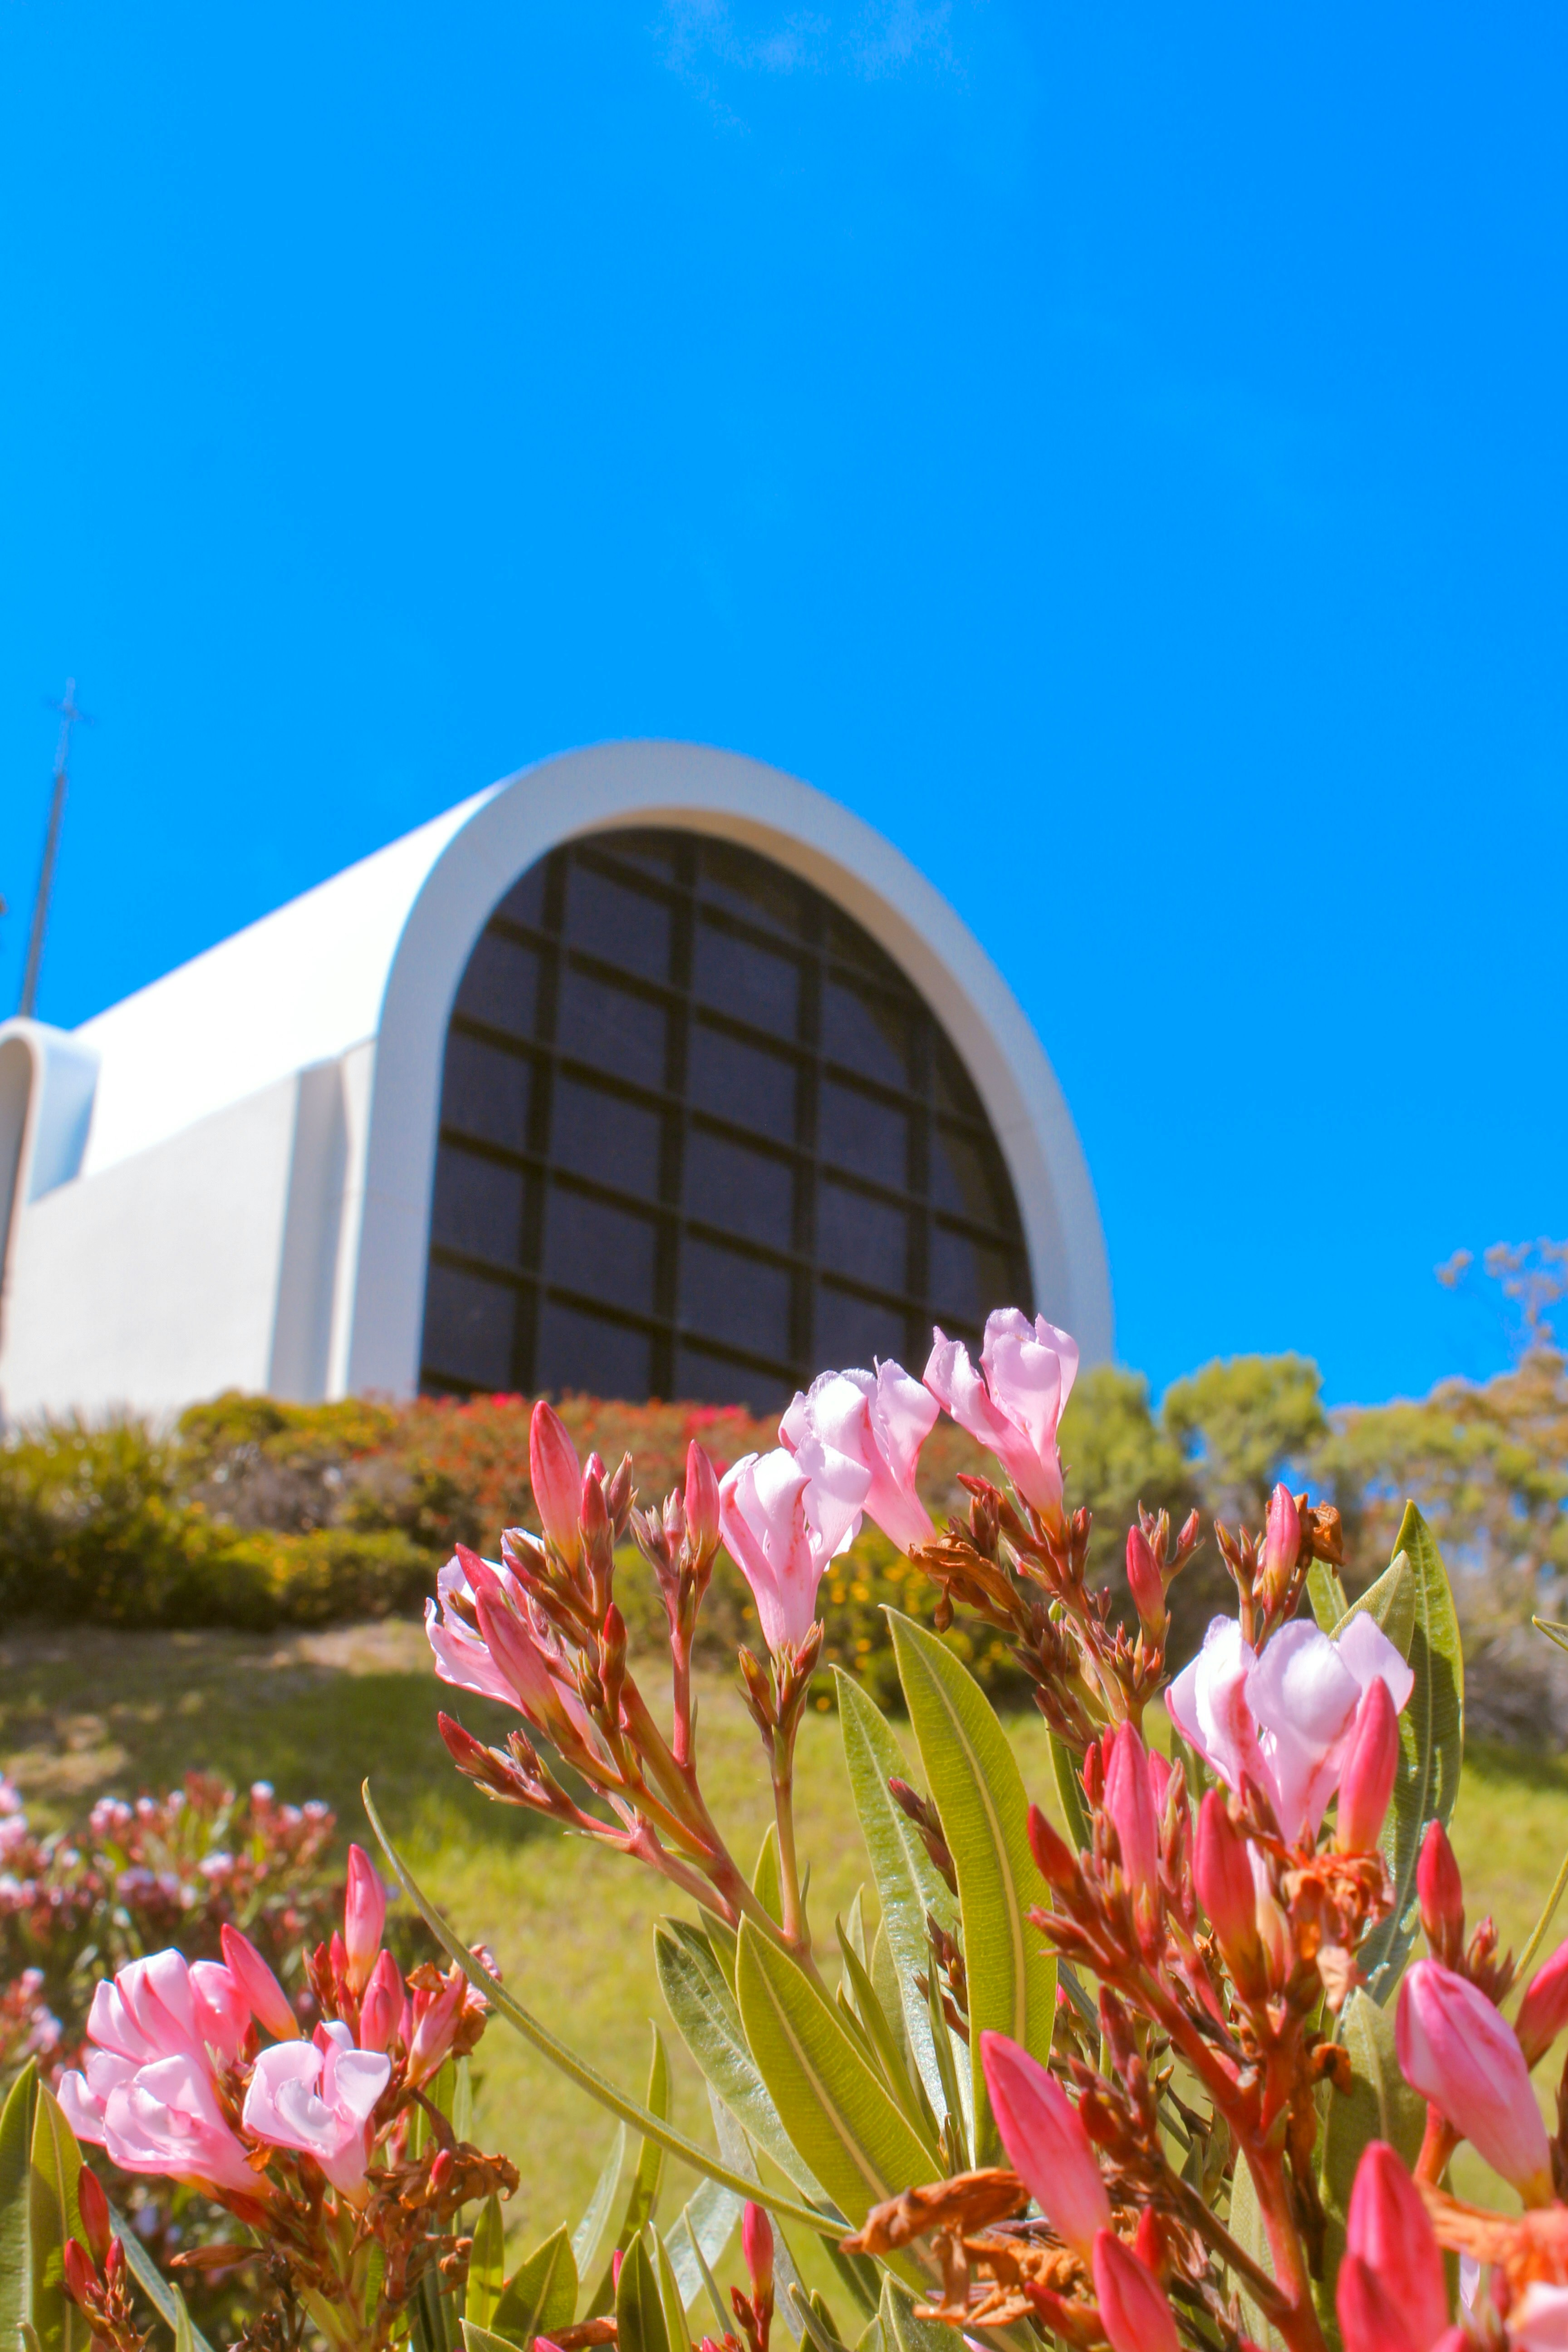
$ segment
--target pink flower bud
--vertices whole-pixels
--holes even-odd
[[[534,1406],[530,1433],[531,1486],[541,1523],[549,1543],[574,1570],[580,1557],[579,1513],[581,1499],[581,1469],[570,1436],[559,1417],[542,1399]]]
[[[1200,1804],[1195,1839],[1194,1870],[1197,1895],[1210,1921],[1226,1961],[1242,1990],[1261,1990],[1260,1969],[1262,1957],[1258,1930],[1255,1884],[1246,1840],[1232,1824],[1224,1793],[1210,1789]]]
[[[405,1990],[401,1974],[392,1954],[383,1949],[376,1961],[362,2003],[358,2045],[366,2050],[385,2053],[398,2028],[405,2005]]]
[[[1356,2174],[1347,2216],[1347,2252],[1365,2262],[1391,2298],[1414,2343],[1425,2352],[1448,2325],[1447,2292],[1442,2255],[1421,2194],[1401,2158],[1389,2144],[1373,2140],[1364,2150]]]
[[[1568,2023],[1568,1939],[1564,1941],[1530,1980],[1515,2020],[1515,2030],[1527,2066],[1533,2068]]]
[[[1408,2083],[1441,2112],[1453,2128],[1470,2140],[1484,2161],[1518,2189],[1527,2206],[1552,2201],[1549,2146],[1520,2043],[1491,2001],[1463,1978],[1429,1958],[1415,1964],[1401,1987],[1396,2022],[1398,2061]]]
[[[1131,1594],[1144,1632],[1152,1642],[1163,1641],[1167,1620],[1163,1577],[1152,1550],[1139,1526],[1129,1528],[1126,1549],[1126,1571]]]
[[[1116,1829],[1123,1870],[1131,1891],[1141,1934],[1150,1929],[1159,1915],[1159,1826],[1151,1783],[1148,1755],[1138,1731],[1131,1723],[1123,1724],[1107,1743],[1110,1752],[1106,1770],[1104,1808]]]
[[[455,1964],[436,1993],[421,1991],[415,1998],[408,2062],[408,2080],[420,2085],[437,2072],[451,2048],[464,2003],[466,1979],[461,1969]]]
[[[1431,2339],[1418,2340],[1406,2326],[1404,2314],[1365,2258],[1348,2252],[1342,2262],[1336,2284],[1336,2306],[1344,2352],[1430,2352]]]
[[[705,1561],[716,1550],[720,1538],[720,1498],[719,1479],[710,1457],[696,1438],[691,1440],[688,1450],[684,1501],[687,1535],[692,1552]]]
[[[1340,1784],[1336,1846],[1345,1853],[1371,1853],[1376,1848],[1392,1795],[1400,1753],[1398,1717],[1385,1682],[1376,1678],[1368,1685],[1361,1699]]]
[[[1174,2318],[1164,2290],[1140,2260],[1106,2228],[1100,2228],[1092,2243],[1092,2270],[1101,2327],[1113,2352],[1181,2352]]]
[[[300,2028],[297,2017],[277,1977],[248,1938],[228,1923],[220,1928],[224,1961],[258,2021],[277,2039],[298,2037]]]
[[[344,1921],[344,1941],[349,1985],[356,1994],[363,1991],[380,1950],[386,1907],[385,1892],[364,1851],[355,1843],[349,1848]]]
[[[985,2083],[997,2126],[1013,2164],[1058,2235],[1088,2262],[1098,2232],[1110,2227],[1110,2201],[1088,2136],[1078,2112],[1049,2072],[1008,2037],[988,2030],[982,2034],[982,2062]]]
[[[1268,1509],[1263,1565],[1265,1586],[1271,1596],[1281,1593],[1297,1564],[1300,1542],[1300,1519],[1296,1501],[1283,1483],[1276,1484]]]
[[[1417,1864],[1417,1895],[1423,1928],[1434,1957],[1453,1967],[1463,1955],[1465,1912],[1461,1877],[1456,1859],[1441,1822],[1434,1819],[1425,1832]]]
[[[65,2289],[71,2301],[83,2307],[98,2285],[97,2271],[86,2250],[74,2237],[67,2237],[63,2250],[63,2270]]]
[[[753,2297],[757,2299],[772,2294],[773,2281],[774,2240],[770,2217],[764,2209],[753,2202],[748,2202],[743,2209],[742,2226],[742,2250]]]
[[[1037,1806],[1030,1805],[1027,1827],[1031,1851],[1037,1864],[1048,1885],[1063,1891],[1075,1882],[1079,1874],[1079,1862],[1070,1846]]]
[[[77,2188],[79,2214],[88,2248],[95,2262],[101,2265],[108,2258],[113,2239],[107,2197],[92,2168],[84,2165],[79,2175]]]

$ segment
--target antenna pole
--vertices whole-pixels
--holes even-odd
[[[73,725],[84,716],[74,703],[75,679],[69,679],[62,701],[51,706],[60,713],[61,725],[56,751],[50,809],[38,888],[34,908],[18,1012],[20,1017],[31,1017],[34,1013],[68,782],[68,743]]]

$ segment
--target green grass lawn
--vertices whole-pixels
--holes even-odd
[[[437,1685],[417,1627],[389,1624],[300,1636],[47,1632],[0,1641],[0,1756],[43,1827],[81,1813],[97,1795],[170,1786],[193,1766],[272,1782],[282,1800],[322,1797],[337,1810],[340,1838],[369,1840],[357,1792],[368,1771],[388,1825],[424,1883],[468,1940],[486,1939],[523,2003],[618,2083],[641,2094],[647,2063],[649,2018],[663,2018],[652,1965],[652,1922],[673,1905],[647,1871],[482,1799],[456,1775],[434,1726],[442,1698],[477,1732],[492,1734],[502,1712]],[[499,2022],[480,2047],[475,2137],[510,2154],[523,2177],[512,2216],[517,2235],[531,2244],[584,2205],[613,2130],[610,2120]],[[1454,1835],[1474,1917],[1490,1908],[1506,1943],[1521,1948],[1568,1843],[1568,1763],[1479,1749],[1470,1754]],[[833,1921],[868,1876],[841,1769],[837,1717],[814,1714],[803,1727],[797,1773],[800,1851],[812,1864],[810,1910],[819,1944],[833,1948]],[[703,1684],[700,1739],[709,1799],[737,1854],[749,1864],[771,1812],[754,1729],[727,1676]],[[695,2137],[710,2139],[700,2081],[671,2030],[676,2120]],[[1052,1802],[1043,1727],[1031,1713],[1009,1725],[1027,1787]],[[673,2172],[661,2210],[672,2218],[687,2187]],[[651,1663],[641,1677],[651,1699],[658,1687]]]

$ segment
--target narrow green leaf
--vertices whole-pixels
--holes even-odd
[[[1328,1563],[1314,1559],[1308,1570],[1307,1590],[1315,1620],[1321,1630],[1331,1634],[1343,1618],[1349,1607],[1348,1596],[1338,1572]]]
[[[963,2088],[959,2081],[957,2059],[942,2001],[940,1976],[933,1953],[928,1956],[927,1994],[933,2042],[943,2074],[944,2104],[950,2136],[956,2138],[953,2164],[943,2162],[942,2171],[969,2169],[967,2120]]]
[[[751,2197],[774,2215],[816,2231],[823,2217],[764,2182],[752,2188],[699,2146],[611,2084],[594,2065],[553,2036],[458,1939],[417,1884],[384,1830],[366,1780],[362,1786],[362,1802],[391,1871],[437,1942],[486,1999],[493,2013],[504,2020],[563,2074],[616,2116],[686,2162],[697,2172]]]
[[[889,2091],[931,2153],[940,2170],[942,2163],[936,2122],[919,2085],[910,2079],[898,2042],[863,1963],[843,1923],[836,1922],[846,1971],[857,2011]],[[943,2039],[948,2039],[944,2020]]]
[[[1420,2150],[1426,2127],[1426,2104],[1405,2081],[1397,2061],[1394,2023],[1389,2012],[1358,1987],[1345,2004],[1339,2034],[1351,2059],[1353,2077],[1349,2094],[1328,2089],[1323,2095],[1320,2189],[1328,2222],[1320,2301],[1324,2316],[1332,2316],[1334,2285],[1344,2250],[1346,2215],[1357,2167],[1367,2144],[1375,2138],[1392,2144],[1413,2169]]]
[[[1352,1617],[1367,1612],[1408,1662],[1415,1630],[1417,1592],[1417,1579],[1407,1552],[1397,1552],[1388,1568],[1352,1605],[1348,1606],[1331,1631],[1336,1640]]]
[[[905,2020],[902,1990],[883,1923],[879,1925],[873,1943],[870,1969],[871,1979],[885,2017],[896,2037],[906,2069],[914,2069]]]
[[[577,2273],[565,2225],[561,2226],[529,2256],[505,2287],[490,2317],[489,2331],[513,2345],[527,2348],[536,2335],[552,2336],[556,2328],[569,2326],[575,2315],[578,2288]]]
[[[664,2172],[665,2151],[658,2142],[645,2136],[640,2146],[615,2250],[623,2255],[655,2213]],[[668,2062],[661,2035],[650,2021],[653,2042],[647,2097],[648,2113],[662,2121],[668,2116],[669,2087]],[[616,2293],[613,2259],[606,2263],[588,2309],[588,2316],[598,2316],[613,2308]]]
[[[191,2322],[182,2296],[160,2273],[132,2223],[110,2205],[110,2227],[124,2247],[127,2263],[137,2283],[161,2317],[177,2333],[182,2324],[189,2327],[194,2352],[213,2352],[204,2334]]]
[[[462,2317],[482,2327],[489,2327],[504,2292],[504,2225],[499,2196],[492,2194],[483,2203],[473,2234]]]
[[[1227,2228],[1238,2245],[1271,2278],[1273,2272],[1266,2231],[1252,2176],[1245,2155],[1237,2155]],[[1279,2338],[1250,2294],[1244,2280],[1232,2276],[1240,2296],[1247,2330],[1261,2352],[1285,2352]]]
[[[926,1917],[931,1912],[950,1932],[957,1924],[957,1900],[934,1865],[916,1829],[888,1792],[889,1778],[910,1779],[910,1768],[896,1738],[879,1709],[853,1678],[835,1669],[841,1738],[847,1775],[881,1906],[880,1939],[884,1938],[898,1984],[904,2032],[914,2064],[935,2113],[944,2116],[942,2076],[933,2046],[928,2007],[914,1980],[925,1967],[929,1946]]]
[[[822,1995],[797,1965],[748,1920],[741,1928],[738,1969],[741,2014],[750,2046],[792,2140],[851,2226],[858,2226],[871,2206],[929,2177],[930,2155]],[[908,2271],[907,2258],[899,2256],[896,2264]]]
[[[738,2006],[702,1932],[677,1917],[659,1920],[655,1930],[656,1970],[670,2016],[703,2075],[752,2139],[810,2199],[819,2199],[821,2188],[789,2137],[747,2042]]]
[[[670,2344],[657,2279],[644,2237],[639,2233],[625,2252],[615,2303],[618,2352],[678,2352]]]
[[[626,2134],[625,2124],[618,2125],[607,2157],[586,2209],[572,2235],[572,2251],[579,2280],[591,2275],[598,2263],[611,2217],[626,2152]]]
[[[461,2322],[462,2335],[466,2352],[519,2352],[519,2344],[511,2339],[465,2317]]]
[[[709,2101],[719,2150],[726,2165],[753,2183],[758,2178],[755,2155],[744,2133],[726,2106],[710,2089]],[[795,2336],[795,2322],[784,2308],[791,2283],[798,2283],[798,2274],[785,2233],[775,2214],[773,2225],[775,2292],[787,2330]],[[836,2252],[837,2237],[843,2234],[843,2222],[838,2217],[819,2215],[816,2225],[826,2251]],[[723,2332],[730,2332],[731,2321],[727,2312],[723,2319]],[[704,2261],[704,2281],[710,2284],[710,2274]],[[721,2311],[726,2312],[721,2297]]]
[[[1443,1561],[1431,1532],[1414,1504],[1407,1503],[1395,1549],[1408,1559],[1415,1580],[1414,1623],[1409,1655],[1415,1680],[1410,1699],[1400,1717],[1401,1758],[1383,1845],[1394,1886],[1391,1915],[1364,1940],[1358,1956],[1369,1991],[1380,2002],[1390,1998],[1399,1980],[1418,1927],[1415,1874],[1422,1837],[1433,1818],[1447,1825],[1458,1795],[1463,1752],[1463,1661],[1458,1617]]]
[[[40,2082],[37,2089],[29,2163],[28,2230],[32,2319],[44,2352],[81,2352],[89,2336],[85,2317],[65,2294],[63,2259],[66,2240],[82,2237],[76,2187],[83,2161],[73,2132],[48,2087]]]
[[[472,2090],[469,2057],[465,2055],[456,2060],[450,2107],[447,2111],[455,2137],[460,2142],[468,2141],[470,2136],[472,2117]]]
[[[29,2242],[29,2160],[37,2073],[36,2060],[29,2060],[14,2083],[0,2116],[0,2347],[16,2347],[17,2329],[29,2312],[31,2275]]]
[[[818,2295],[808,2299],[798,2288],[792,2288],[789,2298],[796,2320],[809,2337],[816,2352],[848,2352],[835,2326],[826,2305]]]
[[[783,1901],[781,1870],[776,1823],[770,1822],[763,1837],[752,1877],[752,1890],[763,1908],[777,1925],[783,1923]]]
[[[355,2269],[360,2277],[360,2305],[363,2325],[368,2333],[374,2333],[377,2312],[384,2282],[385,2267],[384,2249],[379,2241],[370,2240],[355,2258]]]
[[[689,2309],[701,2294],[711,2265],[719,2261],[742,2216],[743,2202],[739,2197],[708,2180],[699,2186],[665,2238],[684,2305]],[[721,2325],[728,2326],[721,2305]]]
[[[1055,2022],[1056,1961],[1026,1918],[1030,1907],[1050,1900],[1027,1843],[1027,1800],[1016,1759],[996,1716],[973,1678],[937,1637],[889,1609],[896,1659],[927,1779],[958,1878],[969,2000],[973,2123],[972,2144],[976,2165],[999,2161],[1002,2145],[989,2113],[981,2063],[982,2034],[988,2029],[1005,2032],[1045,2063],[1048,2059]]]
[[[195,2352],[195,2332],[184,2294],[177,2285],[172,2288],[176,2309],[174,2334],[174,2352]]]
[[[910,2298],[897,2287],[889,2276],[883,2275],[879,2311],[884,2343],[898,2352],[954,2352],[953,2330],[938,2323],[921,2320],[916,2317]]]
[[[684,2303],[668,2251],[657,2231],[650,2224],[646,2236],[652,2246],[652,2255],[667,2336],[673,2352],[688,2352],[689,2341],[686,2325]]]
[[[1064,1816],[1068,1843],[1080,1853],[1091,1848],[1092,1837],[1077,1757],[1054,1731],[1048,1735],[1054,1780]]]

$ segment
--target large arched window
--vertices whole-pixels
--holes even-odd
[[[626,830],[595,835],[549,854],[499,901],[464,972],[447,1037],[420,1378],[426,1391],[587,1391],[776,1407],[820,1368],[891,1355],[921,1365],[933,1323],[971,1337],[997,1303],[1031,1304],[1028,1265],[1014,1191],[983,1107],[943,1030],[903,975],[861,928],[807,884],[751,851],[694,834]]]

